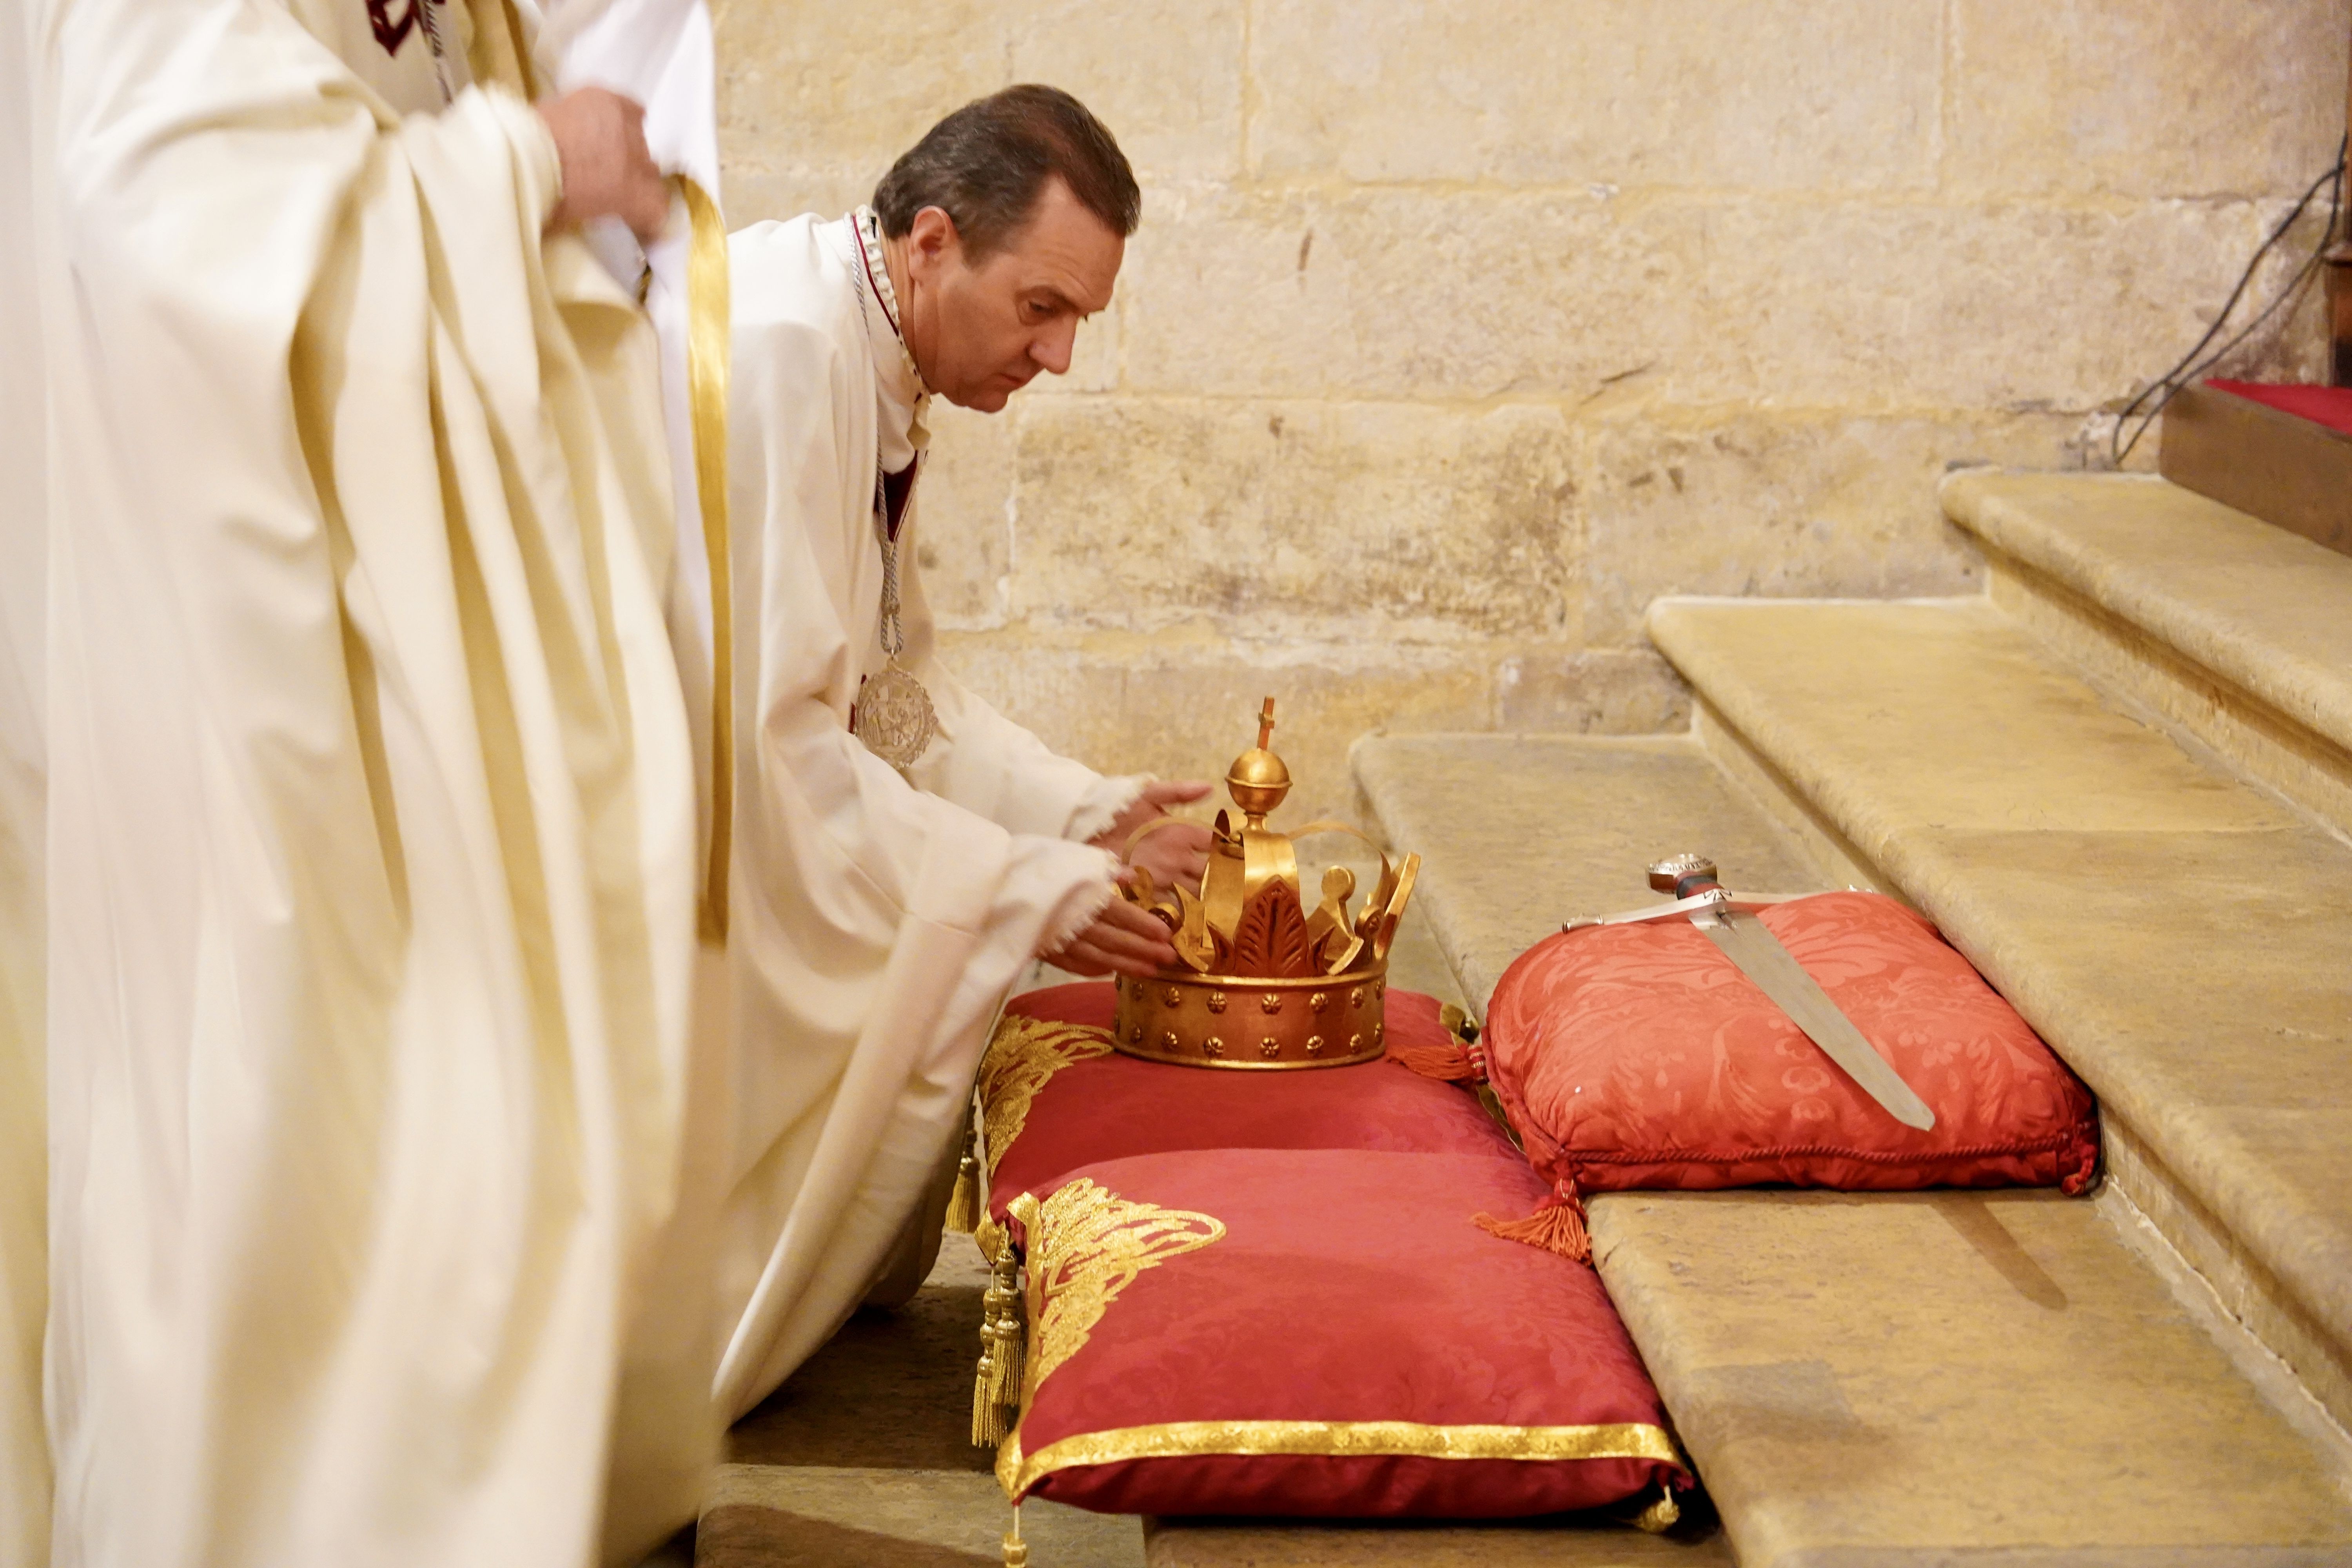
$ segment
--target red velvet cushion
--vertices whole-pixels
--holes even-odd
[[[1085,1044],[1067,1047],[1064,1054],[1093,1053],[1062,1066],[1048,1061],[1026,1072],[1003,1072],[1008,1034],[1002,1030],[982,1075],[986,1141],[992,1167],[989,1213],[999,1219],[1014,1194],[1052,1191],[1074,1170],[1098,1161],[1162,1152],[1240,1148],[1297,1149],[1334,1148],[1485,1155],[1523,1163],[1505,1134],[1464,1089],[1422,1077],[1386,1060],[1347,1067],[1271,1072],[1223,1070],[1155,1063],[1110,1053],[1108,1030],[1115,1001],[1109,983],[1085,983],[1036,991],[1013,999],[1010,1016],[1070,1024],[1091,1032]],[[1391,988],[1386,997],[1391,1047],[1447,1042],[1433,998]]]
[[[2352,388],[2292,384],[2265,384],[2218,379],[2206,383],[2208,386],[2254,401],[2352,436]]]
[[[1882,895],[1843,891],[1767,909],[1759,917],[1935,1112],[1936,1127],[1924,1132],[1900,1124],[1849,1079],[1706,937],[1683,921],[1584,929],[1546,939],[1513,963],[1496,989],[1484,1037],[1489,1077],[1537,1168],[1557,1183],[1594,1190],[1717,1188],[1770,1183],[1856,1190],[2057,1184],[2077,1193],[2092,1179],[2099,1149],[2095,1107],[2089,1092],[1927,921]]]
[[[1656,1393],[1594,1274],[1558,1256],[1493,1237],[1465,1222],[1465,1207],[1522,1208],[1544,1194],[1544,1183],[1516,1159],[1354,1151],[1262,1149],[1140,1156],[1087,1165],[1044,1201],[1023,1197],[1011,1223],[1027,1256],[1029,1344],[1023,1420],[999,1456],[1005,1489],[1110,1512],[1496,1519],[1601,1506],[1685,1484]]]

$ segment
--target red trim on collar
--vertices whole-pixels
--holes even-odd
[[[892,299],[886,295],[874,277],[871,253],[865,240],[861,222],[853,215],[851,221],[857,238],[857,254],[873,298],[885,315],[886,322],[891,326],[894,334],[904,343],[904,336]]]

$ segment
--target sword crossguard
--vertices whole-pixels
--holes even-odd
[[[1648,884],[1653,889],[1671,894],[1672,902],[1613,915],[1580,915],[1562,923],[1562,931],[1572,931],[1591,927],[1649,923],[1683,917],[1706,924],[1727,913],[1753,913],[1765,907],[1792,900],[1808,895],[1738,893],[1725,889],[1719,881],[1717,864],[1702,856],[1685,853],[1655,862],[1647,868]]]

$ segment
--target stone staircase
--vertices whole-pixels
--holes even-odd
[[[1636,741],[1443,736],[1366,741],[1356,751],[1357,781],[1384,832],[1425,855],[1423,908],[1465,998],[1481,1006],[1506,963],[1570,913],[1639,906],[1646,860],[1679,848],[1711,852],[1732,885],[1774,891],[1855,883],[1888,890],[1928,913],[2100,1095],[2109,1179],[2094,1200],[2039,1193],[1622,1194],[1591,1204],[1596,1258],[1722,1516],[1723,1545],[1746,1568],[2352,1563],[2352,562],[2154,479],[1965,473],[1946,482],[1946,511],[1982,543],[1991,572],[1982,598],[1891,604],[1664,600],[1650,610],[1650,635],[1696,690],[1693,734]]]
[[[1990,570],[1982,597],[1900,604],[1675,600],[1652,607],[1650,634],[1696,690],[1691,734],[1633,739],[1439,735],[1362,742],[1353,761],[1368,818],[1425,858],[1420,899],[1395,955],[1398,982],[1482,1007],[1505,965],[1568,914],[1642,905],[1647,860],[1683,847],[1710,852],[1732,885],[1764,890],[1874,885],[1923,909],[2100,1093],[2109,1178],[2094,1199],[2033,1193],[1612,1194],[1590,1205],[1596,1258],[1712,1497],[1666,1538],[1580,1521],[1417,1526],[1106,1519],[1044,1506],[1025,1510],[1040,1563],[1237,1568],[1474,1563],[1485,1568],[2223,1568],[2352,1565],[2352,562],[2153,479],[1969,473],[1946,482],[1947,512],[1981,543]],[[1003,1509],[961,1427],[980,1273],[958,1237],[909,1310],[857,1321],[737,1431],[695,1558],[705,1564],[989,1563]]]

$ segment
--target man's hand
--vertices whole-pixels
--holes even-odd
[[[1151,870],[1156,885],[1164,888],[1180,882],[1197,894],[1205,868],[1211,835],[1205,827],[1189,824],[1158,830],[1136,846],[1131,864]],[[1091,843],[1124,856],[1129,839],[1138,829],[1165,815],[1169,806],[1198,801],[1209,795],[1212,785],[1202,781],[1155,781],[1146,784],[1139,795]]]
[[[1181,884],[1189,893],[1199,895],[1212,840],[1211,829],[1196,823],[1178,823],[1154,832],[1136,845],[1129,864],[1150,872],[1155,889],[1167,889]]]
[[[556,143],[562,171],[562,196],[547,227],[577,226],[599,216],[617,216],[645,243],[650,243],[667,224],[670,194],[649,152],[643,131],[644,107],[605,89],[589,86],[540,104],[537,109]]]
[[[1066,971],[1087,976],[1098,976],[1114,972],[1146,978],[1178,963],[1168,928],[1160,920],[1123,898],[1114,897],[1094,921],[1057,952],[1039,955]]]

